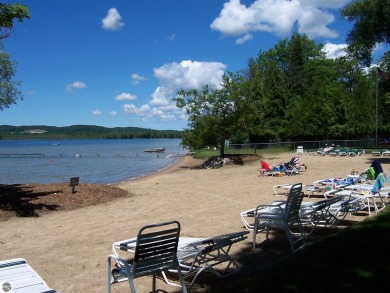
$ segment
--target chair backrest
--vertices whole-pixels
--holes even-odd
[[[303,200],[304,194],[302,191],[302,183],[293,184],[289,192],[285,207],[284,215],[286,220],[290,223],[294,223],[298,221],[299,221],[300,207]]]
[[[134,257],[133,268],[133,273],[135,277],[138,277],[160,271],[175,268],[177,264],[177,252],[180,233],[180,222],[175,221],[161,223],[144,226],[138,233]]]

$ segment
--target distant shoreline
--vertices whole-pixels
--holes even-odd
[[[176,130],[158,130],[136,127],[115,127],[111,128],[93,125],[75,125],[58,127],[56,126],[34,125],[20,126],[0,125],[0,140],[31,140],[40,139],[55,140],[78,139],[153,139],[151,138],[159,139],[170,138],[181,139],[181,135],[182,131]]]

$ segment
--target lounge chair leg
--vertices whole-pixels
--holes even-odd
[[[108,257],[107,262],[107,293],[111,293],[111,259],[112,258]]]
[[[187,293],[187,290],[186,285],[184,280],[183,275],[181,271],[180,267],[179,265],[177,271],[180,282],[182,288],[182,292],[185,293]]]
[[[152,291],[154,293],[156,292],[156,273],[153,273],[153,282],[152,280],[153,284]]]
[[[255,227],[253,231],[253,250],[257,249],[256,248],[256,233],[257,227]]]

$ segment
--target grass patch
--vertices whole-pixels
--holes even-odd
[[[276,156],[280,154],[285,153],[291,152],[291,154],[295,153],[294,151],[284,148],[275,148],[261,149],[247,148],[244,148],[240,149],[226,149],[225,152],[226,155],[255,155],[260,157],[271,156]],[[220,155],[220,153],[218,149],[217,150],[209,149],[203,149],[195,151],[193,157],[197,159],[207,159],[211,157],[215,157]]]

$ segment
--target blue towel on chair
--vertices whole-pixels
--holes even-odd
[[[378,193],[380,189],[384,186],[384,183],[389,181],[388,177],[386,173],[380,173],[377,177],[377,178],[371,190],[371,191],[373,194]]]

